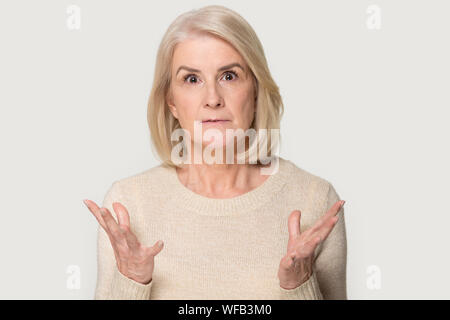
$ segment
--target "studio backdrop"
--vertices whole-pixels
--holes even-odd
[[[261,41],[273,77],[280,89],[285,109],[281,124],[280,155],[306,170],[331,182],[344,200],[347,237],[347,286],[349,299],[449,299],[450,259],[448,253],[450,217],[448,208],[450,171],[449,130],[450,87],[449,2],[436,0],[308,1],[113,1],[100,0],[42,1],[6,0],[0,3],[0,52],[1,226],[0,299],[93,299],[97,275],[97,222],[81,201],[88,198],[100,204],[112,182],[157,166],[159,162],[151,146],[147,120],[147,104],[153,80],[157,48],[167,27],[181,13],[210,4],[220,4],[236,11],[250,23]]]

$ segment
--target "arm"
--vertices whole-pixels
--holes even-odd
[[[98,226],[97,249],[97,281],[95,295],[95,300],[149,300],[153,281],[144,285],[125,276],[118,270],[115,257],[114,251],[106,231],[100,225]],[[123,199],[117,182],[114,182],[108,191],[103,201],[102,206],[113,212],[112,202],[121,202],[122,204]]]
[[[320,288],[324,299],[329,300],[347,300],[346,279],[347,247],[346,230],[344,216],[344,207],[341,207],[337,214],[339,218],[333,229],[323,243],[319,247],[315,262],[315,270],[318,282],[320,283]],[[335,202],[341,200],[332,184],[329,184],[327,195],[326,206],[325,211],[329,209]]]
[[[341,206],[338,211],[334,211],[339,218],[331,231],[323,242],[321,242],[315,250],[311,274],[308,279],[299,286],[293,289],[288,289],[280,288],[281,299],[304,300],[340,299],[342,300],[347,299],[346,294],[346,238],[343,206]],[[329,182],[325,187],[325,192],[315,193],[317,195],[321,194],[321,200],[317,199],[324,205],[323,212],[328,212],[340,199],[332,185]],[[312,193],[316,188],[311,188]]]

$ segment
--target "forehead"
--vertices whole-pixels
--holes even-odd
[[[194,35],[196,36],[191,36],[176,45],[172,61],[172,71],[175,71],[180,65],[184,65],[204,71],[204,70],[212,68],[215,72],[219,67],[235,62],[239,62],[242,66],[246,66],[244,60],[237,50],[232,45],[226,41],[217,37],[210,35]]]

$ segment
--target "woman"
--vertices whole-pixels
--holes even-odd
[[[330,182],[302,169],[275,154],[272,135],[262,140],[238,137],[238,142],[247,141],[244,150],[235,148],[234,139],[226,135],[226,131],[278,129],[283,110],[282,99],[268,69],[262,46],[250,25],[238,13],[221,6],[209,6],[180,15],[171,25],[163,38],[158,51],[154,82],[148,105],[148,120],[153,144],[162,162],[159,166],[114,182],[105,197],[101,209],[91,200],[84,201],[100,224],[98,232],[98,276],[95,299],[346,299],[346,240],[343,204]],[[195,150],[202,152],[210,147],[211,136],[215,162],[195,161]],[[267,153],[259,153],[255,163],[255,142],[265,146]],[[177,128],[184,133],[182,143],[172,137]],[[226,159],[229,150],[236,152]],[[245,163],[237,161],[242,155]],[[272,172],[263,174],[263,169]]]

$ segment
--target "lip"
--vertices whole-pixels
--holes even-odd
[[[212,124],[216,123],[216,124],[228,122],[230,121],[228,120],[215,119],[217,120],[210,119],[212,120],[206,120],[202,121],[202,124],[208,123],[206,124]]]
[[[220,128],[218,127],[228,127],[228,123],[232,122],[229,120],[218,120],[216,121],[204,121],[200,124],[205,128],[212,127]]]

